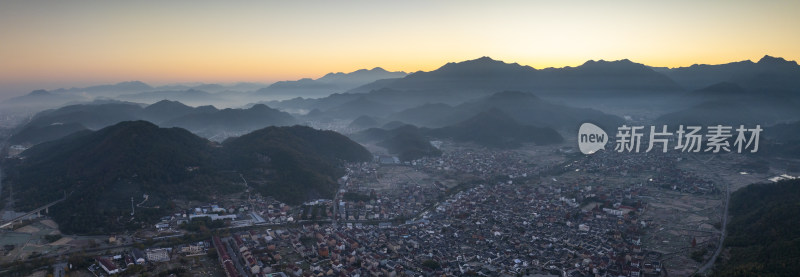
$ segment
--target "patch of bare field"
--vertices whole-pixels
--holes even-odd
[[[527,144],[522,147],[515,150],[517,152],[533,158],[535,158],[535,163],[543,165],[552,164],[557,164],[566,161],[564,154],[560,153],[559,150],[562,147],[572,145],[570,144],[564,144],[548,145],[540,146],[529,144]],[[573,149],[574,151],[578,151],[577,149]]]
[[[689,276],[702,265],[689,258],[691,253],[710,244],[718,243],[720,231],[713,226],[719,222],[723,205],[721,194],[711,195],[700,195],[681,193],[661,188],[652,188],[652,198],[648,198],[648,207],[641,219],[650,221],[651,225],[642,239],[643,245],[647,248],[664,254],[662,263],[668,268],[670,275],[679,276]],[[696,246],[692,248],[692,240],[696,240]]]
[[[29,233],[36,233],[40,231],[40,229],[30,225],[25,225],[27,226],[24,226],[15,230],[16,232]]]
[[[706,179],[713,180],[720,184],[730,184],[731,192],[735,191],[750,184],[768,182],[767,178],[782,174],[774,173],[763,174],[750,171],[742,168],[742,165],[752,161],[755,157],[745,154],[725,154],[725,155],[702,157],[701,158],[693,157],[687,158],[678,163],[678,168],[695,174]]]
[[[49,244],[50,245],[55,246],[59,246],[66,245],[72,241],[73,239],[68,237],[64,237],[54,242]]]
[[[48,219],[43,219],[45,220],[41,220],[40,223],[50,228],[54,229],[58,229],[58,224],[56,223],[52,220]]]

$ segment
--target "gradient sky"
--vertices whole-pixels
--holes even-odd
[[[467,60],[485,56],[540,68],[579,65],[590,59],[616,60],[625,58],[652,66],[688,66],[695,63],[716,64],[749,59],[756,60],[766,54],[800,61],[800,1],[34,1],[4,1],[0,2],[0,100],[41,88],[49,89],[136,80],[158,85],[175,82],[269,82],[321,76],[328,72],[346,72],[379,66],[392,71],[432,70],[447,62]]]

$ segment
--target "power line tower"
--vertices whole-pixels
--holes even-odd
[[[131,198],[131,206],[132,210],[131,212],[131,216],[134,216],[135,211],[134,204],[134,200],[132,196]]]

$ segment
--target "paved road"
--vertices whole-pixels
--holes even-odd
[[[66,199],[68,195],[65,193],[63,198],[60,199],[47,204],[24,214],[16,217],[1,224],[0,223],[0,228],[4,228],[9,226],[13,227],[13,223],[22,220],[40,212],[48,209],[54,205]]]
[[[722,217],[721,232],[720,240],[715,251],[713,255],[697,272],[700,273],[704,273],[713,267],[717,259],[723,248],[723,243],[726,236],[726,230],[728,215],[729,215],[728,210],[730,199],[730,184],[726,184],[726,193],[723,216]],[[723,180],[717,172],[716,176],[718,180]]]
[[[698,273],[704,273],[711,269],[722,250],[724,240],[726,236],[726,230],[728,214],[728,206],[730,198],[730,186],[727,186],[725,204],[724,208],[725,210],[723,214],[722,222],[721,229],[722,227],[721,233],[720,240],[716,249],[712,257],[708,260],[706,264],[701,267],[698,271]]]
[[[64,277],[68,276],[66,274],[65,268],[69,267],[68,266],[68,264],[64,262],[62,262],[54,265],[53,274],[54,277]]]
[[[331,220],[332,226],[335,229],[337,226],[337,222],[339,214],[338,208],[339,196],[341,190],[345,189],[346,184],[349,180],[348,178],[348,181],[344,181],[340,179],[338,182],[339,185],[337,190],[336,190],[332,204],[333,206],[333,211]]]
[[[244,270],[246,267],[242,265],[242,261],[241,263],[242,258],[238,249],[235,249],[235,251],[231,245],[236,243],[230,238],[225,238],[227,239],[222,239],[222,241],[226,248],[231,259],[234,263],[236,268],[239,272],[240,276],[251,276]]]

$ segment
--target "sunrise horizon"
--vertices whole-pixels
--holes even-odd
[[[753,1],[717,2],[632,3],[623,1],[597,3],[589,1],[561,4],[540,1],[524,2],[507,1],[490,5],[479,2],[435,2],[378,3],[357,1],[340,3],[315,2],[308,5],[294,3],[244,2],[229,3],[176,1],[168,3],[97,3],[86,1],[63,3],[54,0],[47,5],[25,2],[0,3],[0,35],[8,42],[0,45],[0,100],[22,95],[34,89],[77,87],[137,80],[150,84],[259,82],[263,83],[321,77],[329,72],[347,72],[378,67],[391,71],[431,71],[449,62],[458,62],[486,56],[509,63],[517,63],[535,68],[578,66],[589,60],[628,60],[654,67],[684,67],[696,64],[722,64],[746,60],[756,61],[766,55],[797,61],[800,55],[800,21],[792,12],[800,9],[800,3],[788,1],[761,3]]]
[[[22,91],[17,95],[0,95],[0,100],[8,98],[27,94],[35,90],[50,90],[76,88],[138,81],[153,86],[214,84],[229,85],[244,83],[257,83],[267,85],[283,81],[294,81],[307,78],[316,79],[332,73],[350,73],[360,70],[371,70],[379,67],[390,72],[405,72],[409,74],[417,72],[427,72],[435,70],[449,63],[456,63],[478,59],[484,57],[511,64],[517,64],[530,67],[539,70],[549,68],[556,68],[577,67],[589,61],[613,61],[628,60],[632,62],[655,68],[674,68],[689,67],[695,65],[718,65],[746,61],[757,62],[763,57],[768,56],[796,62],[799,60],[768,54],[763,54],[756,57],[730,60],[714,63],[695,62],[690,64],[671,66],[653,65],[629,58],[610,59],[606,58],[591,58],[580,62],[554,66],[546,65],[538,65],[534,63],[527,64],[523,62],[498,58],[488,55],[477,56],[460,60],[444,61],[437,65],[424,65],[417,69],[396,69],[392,67],[378,65],[374,66],[352,67],[354,69],[319,71],[311,72],[306,75],[302,73],[281,78],[272,78],[268,76],[260,79],[236,78],[236,76],[229,78],[204,77],[196,78],[188,77],[168,80],[155,78],[139,78],[92,80],[80,80],[61,82],[57,80],[43,81],[36,82],[39,86],[23,83],[22,85],[31,89]]]

